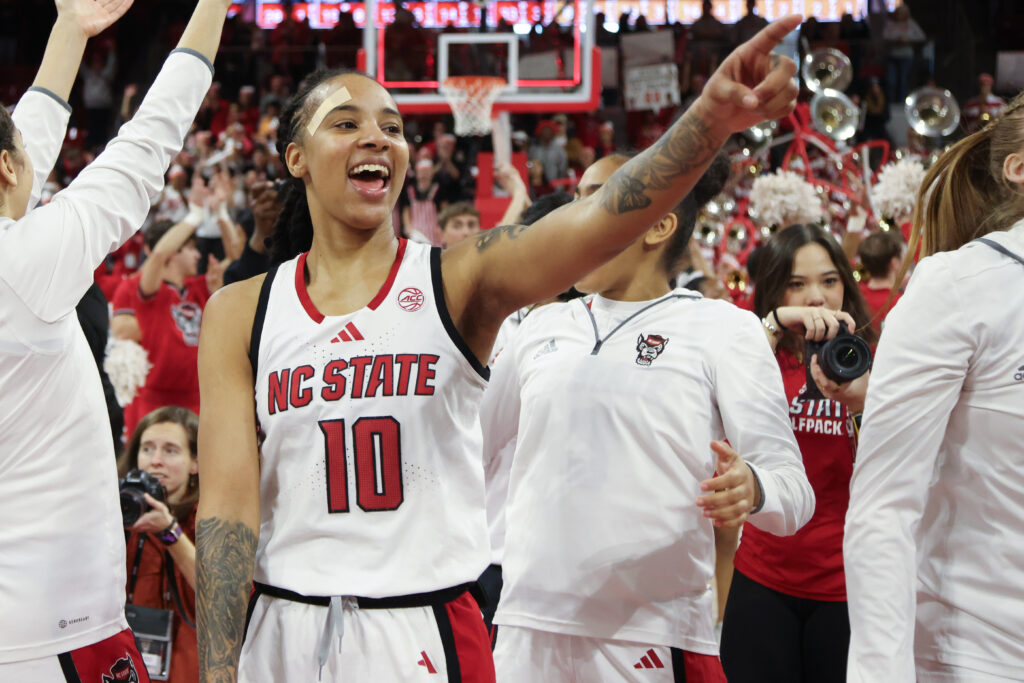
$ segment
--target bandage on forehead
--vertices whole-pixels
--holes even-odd
[[[343,86],[327,97],[323,101],[318,107],[312,116],[307,126],[307,131],[309,135],[314,134],[321,124],[326,116],[335,108],[347,102],[352,99],[347,88]]]

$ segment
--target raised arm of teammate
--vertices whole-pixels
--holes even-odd
[[[799,24],[799,17],[793,16],[774,22],[731,53],[708,82],[700,98],[658,142],[620,168],[598,193],[545,216],[530,228],[513,225],[492,229],[448,251],[442,259],[449,311],[465,339],[478,358],[486,358],[500,322],[518,307],[556,295],[617,253],[678,204],[699,179],[729,135],[767,119],[776,119],[792,111],[799,90],[792,80],[796,67],[792,60],[773,54],[772,49]]]
[[[7,284],[35,316],[45,322],[53,322],[69,315],[92,281],[94,269],[108,253],[122,243],[143,224],[153,198],[162,190],[165,172],[173,155],[178,152],[212,79],[212,57],[217,46],[230,0],[201,0],[177,50],[168,59],[135,116],[95,161],[88,166],[68,188],[56,194],[50,203],[25,216],[26,205],[19,205],[10,217],[17,222],[7,230],[4,254],[0,255],[0,269]],[[52,83],[44,73],[42,83]]]
[[[39,200],[41,189],[59,154],[66,130],[71,109],[67,102],[88,40],[114,23],[131,5],[134,0],[56,0],[58,15],[50,34],[39,70],[31,87],[19,103],[13,115],[13,119],[22,136],[26,151],[33,168],[33,183],[25,211],[31,210]]]

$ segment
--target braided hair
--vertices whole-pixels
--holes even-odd
[[[279,199],[282,208],[270,237],[269,256],[271,265],[282,263],[310,249],[313,237],[313,229],[304,181],[288,174]],[[277,133],[277,148],[282,165],[287,170],[286,152],[289,144],[298,141],[309,114],[306,110],[310,94],[323,83],[342,75],[356,74],[373,79],[368,74],[352,69],[339,68],[316,70],[302,80],[295,95],[286,103],[280,117],[280,123]]]

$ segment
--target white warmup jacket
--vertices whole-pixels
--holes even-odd
[[[852,635],[848,672],[849,683],[891,683],[935,681],[1024,680],[1024,306],[1024,265],[986,245],[975,243],[921,260],[904,296],[888,316],[871,377],[847,517],[844,550]],[[1024,257],[1023,221],[1008,231],[986,236]]]
[[[751,466],[763,485],[764,506],[750,521],[768,532],[791,535],[810,519],[815,505],[789,421],[781,377],[759,322],[753,315],[724,302],[705,300],[690,290],[678,289],[652,302],[619,302],[595,296],[590,307],[581,299],[534,310],[499,356],[482,421],[487,438],[496,445],[516,436],[506,511],[507,531],[503,561],[504,583],[495,623],[565,634],[676,647],[704,654],[718,654],[712,619],[713,528],[696,503],[701,481],[713,477],[716,461],[710,441],[726,437]]]
[[[70,186],[18,221],[0,217],[0,664],[55,655],[101,641],[127,627],[123,612],[126,579],[125,549],[114,456],[99,374],[74,309],[92,282],[94,268],[142,225],[153,199],[160,193],[170,160],[178,152],[212,79],[212,65],[190,51],[175,51],[168,59],[135,117]],[[24,97],[13,114],[36,172],[29,207],[33,207],[59,152],[70,107],[47,91],[31,90]]]

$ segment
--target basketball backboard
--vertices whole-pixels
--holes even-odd
[[[495,76],[508,82],[492,108],[494,113],[560,112],[593,111],[600,102],[600,59],[594,47],[593,12],[591,0],[542,0],[538,3],[507,0],[412,2],[396,3],[366,0],[366,19],[363,28],[363,45],[357,65],[389,89],[404,114],[448,113],[451,109],[438,88],[449,76]]]

